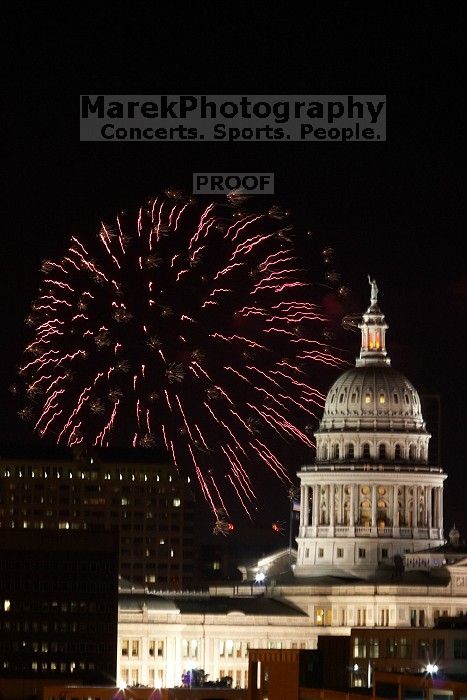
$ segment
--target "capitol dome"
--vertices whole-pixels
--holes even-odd
[[[421,403],[417,392],[409,380],[400,372],[392,368],[385,346],[385,336],[388,326],[377,301],[377,290],[372,288],[371,304],[363,315],[359,326],[362,336],[360,354],[354,366],[339,376],[327,394],[323,416],[316,434],[317,462],[338,458],[342,460],[350,454],[357,458],[378,460],[392,457],[398,460],[408,459],[420,462],[427,462],[429,436],[421,410]]]
[[[392,368],[385,346],[386,320],[378,304],[376,282],[370,279],[372,301],[360,320],[361,348],[354,367],[343,372],[331,386],[326,399],[323,416],[316,432],[316,458],[314,464],[303,465],[298,475],[301,483],[301,511],[296,565],[294,570],[295,576],[336,575],[354,575],[365,578],[374,575],[380,568],[394,562],[394,557],[440,545],[443,541],[443,482],[446,476],[438,465],[430,465],[428,461],[429,434],[422,416],[420,398],[410,381],[400,372]]]
[[[333,428],[353,430],[359,428],[374,426],[376,421],[379,429],[397,429],[425,432],[425,424],[422,416],[420,400],[417,392],[411,383],[403,374],[387,365],[377,365],[371,364],[352,368],[340,375],[329,390],[319,431]]]

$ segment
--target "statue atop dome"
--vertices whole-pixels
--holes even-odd
[[[378,288],[375,279],[372,280],[369,274],[368,275],[368,280],[371,287],[371,306],[373,306],[377,305]]]

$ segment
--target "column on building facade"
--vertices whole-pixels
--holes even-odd
[[[392,512],[392,524],[393,528],[395,527],[399,527],[399,521],[400,519],[399,514],[398,493],[398,489],[397,485],[393,485],[392,490],[393,497]]]
[[[330,491],[329,506],[329,525],[333,527],[335,524],[335,486],[332,482],[329,487]]]
[[[403,488],[403,496],[404,518],[404,526],[408,526],[409,520],[409,491],[408,486],[404,485]]]
[[[377,523],[376,520],[377,516],[376,501],[377,498],[376,493],[376,485],[374,484],[372,485],[371,496],[371,527],[376,527]]]
[[[440,535],[441,537],[441,532],[443,528],[443,488],[441,485],[440,490],[440,498],[439,502],[440,506],[439,515],[439,521]]]
[[[441,486],[436,487],[436,526],[439,530],[441,527],[441,500],[443,496],[443,490]]]
[[[303,500],[302,501],[302,506],[301,510],[303,510],[303,520],[304,520],[303,524],[306,528],[309,524],[309,486],[305,485],[304,489],[304,493],[302,495]]]
[[[439,528],[439,487],[434,487],[433,511],[433,527],[438,528]]]
[[[349,520],[348,525],[349,527],[353,527],[355,523],[354,512],[354,485],[350,483],[349,488],[349,505],[348,514]]]
[[[305,514],[306,491],[306,487],[303,483],[300,488],[300,527],[304,527],[306,525]]]
[[[418,486],[414,486],[413,489],[412,512],[412,523],[414,528],[418,527],[419,504],[419,493]]]
[[[352,487],[352,491],[354,499],[354,504],[353,502],[354,507],[352,516],[353,520],[353,525],[354,525],[359,522],[358,521],[358,501],[360,497],[359,495],[360,485],[355,483]]]
[[[426,489],[426,515],[427,527],[431,529],[432,525],[432,486],[428,486]]]
[[[319,523],[319,488],[317,484],[314,484],[313,487],[312,513],[312,524],[315,528]]]

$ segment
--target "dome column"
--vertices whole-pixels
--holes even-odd
[[[301,498],[300,521],[300,527],[305,529],[308,525],[309,519],[309,500],[308,495],[309,487],[306,485],[301,485]]]
[[[393,493],[392,518],[392,529],[393,537],[399,537],[400,531],[400,519],[398,497],[398,488],[395,484],[392,489]]]
[[[377,535],[377,504],[376,485],[374,484],[372,485],[371,496],[372,500],[371,501],[371,523],[372,535]]]
[[[313,487],[312,504],[312,525],[314,529],[316,535],[316,529],[318,525],[319,519],[319,498],[318,493],[319,495],[318,487],[316,483]]]
[[[329,527],[330,525],[329,535],[332,536],[334,535],[335,519],[335,488],[334,484],[330,484],[329,505]]]
[[[425,505],[426,511],[427,526],[430,531],[429,535],[431,538],[431,529],[433,524],[432,521],[432,487],[430,486],[426,488],[426,501]]]
[[[439,490],[440,492],[439,497],[440,495],[439,502],[440,509],[439,512],[439,536],[441,539],[444,537],[443,530],[443,497],[442,499],[443,491],[441,487]]]
[[[348,524],[349,528],[349,536],[354,536],[355,518],[355,506],[354,504],[355,500],[354,491],[355,487],[354,484],[349,484],[349,507],[348,514],[349,520]]]
[[[413,489],[412,512],[412,528],[414,529],[418,528],[419,501],[418,488],[416,485]]]
[[[352,507],[352,525],[355,526],[358,522],[358,500],[359,488],[358,484],[354,484],[351,488],[352,492],[352,502],[353,500]]]
[[[441,537],[442,523],[442,508],[441,504],[443,491],[441,487],[436,488],[436,502],[435,500],[436,508],[436,526],[438,529],[438,533]]]

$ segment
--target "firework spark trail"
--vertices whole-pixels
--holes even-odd
[[[323,406],[324,395],[310,380],[314,370],[319,377],[323,366],[342,367],[340,355],[320,340],[326,318],[316,300],[311,298],[311,284],[306,280],[298,257],[272,214],[233,214],[226,204],[214,203],[201,207],[194,202],[157,197],[138,209],[135,217],[120,212],[113,223],[101,222],[95,239],[83,242],[73,235],[61,260],[43,262],[41,288],[27,320],[36,334],[26,345],[20,373],[28,406],[23,415],[32,414],[34,428],[41,436],[52,435],[59,444],[165,446],[177,469],[195,477],[218,522],[228,511],[227,493],[250,515],[257,487],[267,472],[287,485],[297,465],[291,462],[291,444],[300,443],[311,449],[315,445],[307,436],[312,406]]]

